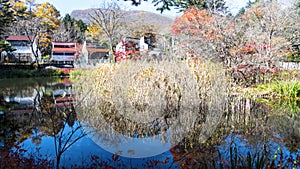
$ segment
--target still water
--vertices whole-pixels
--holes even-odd
[[[243,99],[231,99],[232,104],[228,105],[227,111],[214,116],[194,114],[193,109],[174,116],[164,116],[164,119],[144,120],[139,123],[125,119],[119,111],[112,110],[112,114],[104,114],[98,117],[92,114],[97,110],[104,112],[96,103],[97,99],[83,98],[93,104],[87,104],[81,100],[76,99],[72,84],[69,79],[53,78],[28,78],[24,79],[4,79],[0,80],[0,168],[30,168],[34,165],[50,168],[184,168],[218,168],[239,167],[258,168],[270,165],[276,168],[300,168],[300,101],[291,103],[281,102],[271,105]]]

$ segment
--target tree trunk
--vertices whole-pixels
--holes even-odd
[[[61,153],[58,153],[57,157],[56,158],[56,169],[59,169],[60,165]]]

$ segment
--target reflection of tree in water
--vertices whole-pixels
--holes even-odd
[[[46,116],[44,123],[49,127],[47,133],[54,138],[54,142],[56,155],[56,168],[59,168],[62,155],[66,151],[75,143],[80,139],[86,135],[81,131],[81,125],[76,123],[75,125],[76,118],[76,114],[73,103],[65,102],[59,104],[54,104],[53,96],[43,97],[41,101],[40,113]],[[64,94],[64,96],[71,96],[68,94]],[[70,129],[70,131],[66,131],[66,128]]]
[[[284,143],[286,147],[288,147],[289,151],[294,153],[300,150],[300,114],[295,114],[297,115],[292,116],[288,114],[284,114],[282,115],[269,117],[268,124],[273,127],[274,130],[279,134],[278,139],[281,139]]]
[[[7,153],[13,147],[18,147],[17,152],[19,148],[18,145],[29,138],[31,138],[33,143],[37,146],[40,144],[43,136],[50,136],[54,138],[54,141],[56,153],[56,167],[59,168],[59,165],[62,154],[76,142],[85,135],[81,131],[81,126],[76,123],[76,113],[74,109],[74,105],[71,103],[62,102],[59,106],[54,104],[54,99],[52,95],[52,91],[65,85],[59,85],[50,81],[53,86],[54,84],[54,90],[50,84],[50,86],[44,83],[38,83],[32,87],[23,87],[22,90],[33,90],[41,91],[35,97],[37,101],[34,102],[30,109],[25,110],[21,109],[16,110],[15,108],[20,108],[19,104],[11,103],[7,104],[6,102],[1,101],[1,105],[6,106],[5,113],[1,119],[1,131],[0,136],[4,138],[4,143]],[[41,158],[32,156],[35,159]],[[17,156],[16,158],[21,158],[21,156]],[[20,93],[26,93],[25,91]],[[24,150],[21,154],[25,152]]]
[[[256,102],[252,100],[248,99],[243,100],[248,100],[251,109],[249,113],[241,113],[246,114],[243,119],[249,119],[247,120],[243,120],[239,123],[234,122],[238,125],[234,125],[235,129],[233,131],[240,136],[245,139],[246,144],[250,147],[247,148],[254,153],[260,153],[266,156],[265,158],[268,160],[265,165],[272,162],[272,160],[276,159],[276,163],[275,161],[274,164],[279,163],[282,165],[293,165],[293,160],[289,159],[292,157],[288,153],[294,154],[295,161],[300,163],[300,160],[297,156],[297,152],[299,157],[299,137],[299,131],[297,126],[299,126],[299,114],[296,116],[294,112],[288,111],[282,111],[282,107],[280,108],[271,104],[266,104],[262,102]],[[275,153],[280,149],[284,149],[287,148],[286,153],[278,153],[277,160],[274,153]]]
[[[197,130],[186,135],[186,137],[169,151],[173,154],[174,162],[184,168],[217,168],[238,166],[245,167],[250,161],[253,165],[258,164],[258,158],[265,160],[259,165],[263,167],[271,166],[277,168],[276,165],[279,164],[289,166],[293,166],[294,160],[297,163],[296,166],[300,167],[299,140],[300,140],[299,133],[299,115],[291,117],[290,114],[275,113],[271,111],[270,106],[248,99],[238,98],[231,98],[232,103],[228,110],[224,115],[225,118],[219,123],[217,128],[210,138],[204,143],[199,142],[197,138],[199,137]],[[277,142],[283,150],[285,146],[290,150],[290,152],[296,154],[292,159],[290,155],[285,155],[279,152],[276,159],[274,153],[279,150],[276,144]]]

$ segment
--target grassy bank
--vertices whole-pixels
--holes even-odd
[[[35,77],[50,77],[59,76],[63,76],[65,75],[63,71],[59,70],[27,70],[18,69],[14,70],[1,70],[0,73],[0,79],[9,78],[18,78]]]

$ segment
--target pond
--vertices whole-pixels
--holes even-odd
[[[41,166],[45,168],[175,168],[226,168],[231,167],[262,168],[269,166],[276,168],[295,168],[300,167],[300,102],[287,103],[281,102],[276,106],[243,98],[230,98],[232,104],[228,105],[227,111],[211,115],[194,113],[196,107],[181,108],[182,113],[157,114],[154,118],[150,115],[132,116],[130,114],[124,115],[125,108],[121,106],[117,107],[108,106],[104,107],[97,104],[97,98],[79,97],[89,101],[78,100],[74,93],[73,85],[68,78],[30,78],[22,79],[1,79],[0,84],[0,168],[37,168]],[[102,111],[102,116],[92,116],[97,111]],[[103,113],[107,109],[115,113],[109,114]],[[156,107],[150,107],[155,114]],[[167,110],[167,112],[176,112],[176,110]],[[283,105],[292,105],[292,109],[287,106]],[[111,103],[100,103],[109,105]]]

